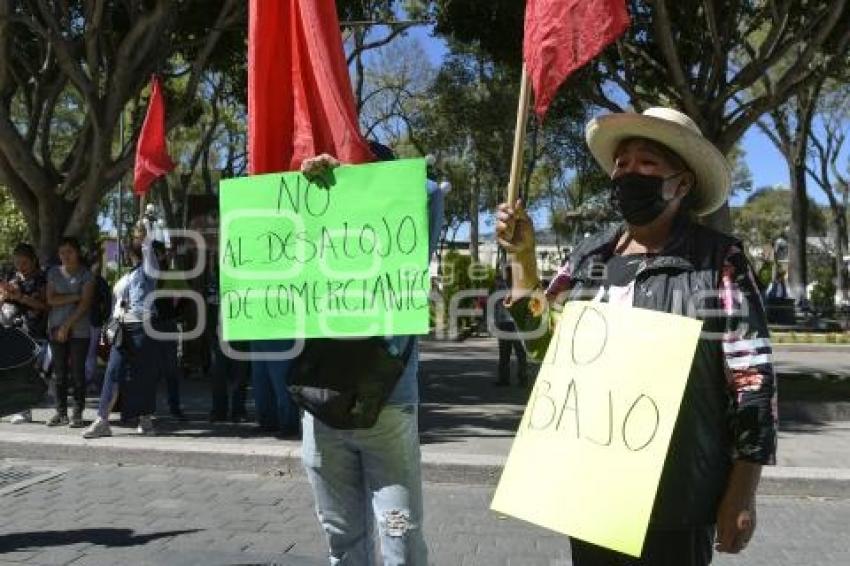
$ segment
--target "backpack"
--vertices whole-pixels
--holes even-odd
[[[382,337],[360,339],[306,339],[304,350],[297,359],[287,378],[287,387],[293,401],[325,424],[337,429],[369,429],[376,423],[382,409],[395,387],[409,362],[416,339],[409,336],[404,352],[400,356],[390,353],[386,342]]]
[[[95,276],[94,280],[95,284],[94,296],[90,310],[90,323],[93,328],[101,328],[110,317],[112,309],[112,293],[108,283],[102,276]]]

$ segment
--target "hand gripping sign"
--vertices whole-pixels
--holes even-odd
[[[647,310],[585,302],[567,303],[553,335],[492,503],[492,509],[588,542],[634,556],[641,552],[659,482],[702,324],[699,320]]]
[[[338,167],[324,184],[311,182],[298,172],[247,177],[222,182],[220,200],[221,224],[220,261],[221,287],[221,317],[225,340],[424,334],[428,332],[430,278],[428,270],[428,229],[425,166],[423,158]]]

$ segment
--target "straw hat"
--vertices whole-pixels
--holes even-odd
[[[593,119],[587,124],[585,132],[587,144],[596,161],[609,175],[614,167],[614,154],[618,146],[623,140],[631,138],[644,138],[652,140],[665,146],[682,158],[696,177],[694,205],[694,212],[698,215],[706,215],[718,209],[727,199],[731,185],[731,168],[723,154],[703,136],[698,126],[686,115],[676,110],[662,107],[652,107],[641,113],[615,113]]]

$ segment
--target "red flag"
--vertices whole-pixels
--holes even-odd
[[[524,57],[535,96],[535,112],[542,119],[560,86],[572,73],[595,57],[607,46],[625,32],[629,24],[629,16],[624,0],[527,0],[525,16]]]
[[[250,0],[248,99],[249,124],[248,129],[249,170],[252,174],[297,170],[304,159],[325,152],[332,154],[344,163],[360,163],[374,160],[367,143],[359,131],[354,98],[349,78],[334,0]]]
[[[152,87],[146,116],[142,127],[137,145],[134,176],[134,193],[144,195],[155,180],[171,171],[175,166],[168,154],[165,135],[165,107],[159,78],[154,76],[151,83]]]

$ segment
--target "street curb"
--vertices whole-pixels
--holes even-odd
[[[799,342],[791,343],[775,342],[771,344],[774,351],[802,352],[807,353],[829,351],[827,352],[845,351],[850,352],[850,344],[810,343]]]
[[[831,422],[850,421],[850,402],[827,402],[805,401],[788,401],[784,402],[780,401],[779,406],[779,416],[781,421],[797,422],[804,423],[822,423]]]
[[[0,442],[0,458],[36,460],[87,462],[101,464],[169,466],[299,477],[304,475],[300,454],[300,441],[282,441],[275,444],[259,445],[231,442],[203,443],[180,439],[122,436],[88,441],[78,437],[46,438],[42,434],[24,433],[7,433]],[[850,497],[850,469],[838,468],[811,468],[776,466],[764,467],[759,493],[763,495],[785,495],[819,497]],[[480,455],[440,452],[425,445],[422,449],[422,468],[424,481],[436,483],[495,486],[498,482],[506,457],[501,455]]]

